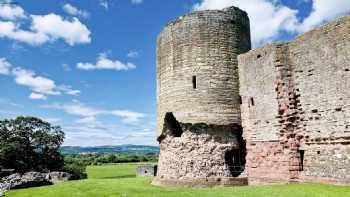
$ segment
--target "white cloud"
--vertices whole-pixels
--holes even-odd
[[[296,15],[298,11],[289,8],[274,1],[264,0],[204,0],[200,3],[194,5],[194,9],[198,10],[215,9],[220,9],[231,6],[237,6],[243,10],[247,11],[250,18],[252,39],[253,45],[259,45],[263,43],[271,41],[278,37],[281,31],[289,31],[293,29],[297,22]]]
[[[13,16],[10,15],[5,12],[0,13],[0,18],[1,15],[14,18],[18,19],[22,19],[26,18],[26,20],[10,21],[4,21],[0,20],[0,38],[4,38],[11,39],[17,41],[26,43],[32,45],[41,45],[45,43],[52,42],[61,39],[67,43],[72,46],[76,44],[85,44],[91,42],[90,34],[91,34],[90,30],[76,18],[74,16],[72,20],[64,19],[60,16],[52,13],[45,15],[30,15],[30,17],[25,17],[18,12],[10,12]],[[27,18],[29,22],[30,21],[28,29],[22,29],[21,25],[25,22],[27,22]],[[23,10],[20,6],[12,6],[12,9]],[[10,5],[4,5],[5,7]]]
[[[34,93],[34,92],[30,94],[29,98],[33,100],[45,100],[48,98],[44,95],[39,93]]]
[[[87,27],[83,24],[76,18],[70,21],[62,19],[62,17],[58,15],[52,13],[44,16],[38,15],[31,15],[33,21],[31,28],[34,32],[41,34],[47,35],[50,39],[52,41],[59,39],[65,40],[68,44],[72,46],[78,43],[90,43],[91,41],[90,35],[91,33]]]
[[[139,56],[139,52],[137,51],[132,50],[128,52],[127,57],[131,58],[135,58]]]
[[[4,58],[0,58],[0,74],[5,75],[9,75],[10,73],[10,69],[12,65]]]
[[[312,11],[310,14],[302,23],[298,28],[299,32],[304,32],[309,30],[315,27],[336,17],[350,12],[350,1],[348,0],[313,0],[313,4]]]
[[[123,63],[118,60],[112,60],[107,57],[106,53],[101,53],[97,59],[97,61],[95,64],[89,63],[78,63],[77,66],[78,69],[87,70],[118,70],[116,71],[123,70],[127,70],[136,68],[136,65],[135,65],[131,63]]]
[[[37,32],[26,31],[19,28],[19,25],[18,25],[13,22],[7,21],[8,22],[0,21],[0,38],[6,38],[22,42],[33,45],[40,45],[49,41],[51,39],[48,35]]]
[[[24,10],[19,6],[15,5],[11,5],[9,1],[9,4],[0,4],[0,18],[2,18],[6,20],[14,20],[26,18],[26,16]]]
[[[19,85],[27,86],[31,89],[36,93],[52,95],[59,95],[62,94],[58,91],[57,91],[55,82],[53,80],[40,76],[38,76],[32,71],[20,68],[16,68],[12,71],[15,78],[15,82]]]
[[[131,0],[131,3],[134,4],[139,4],[143,3],[143,0]]]
[[[64,5],[63,5],[62,9],[67,13],[74,16],[79,16],[84,18],[88,18],[89,17],[89,13],[88,12],[83,10],[79,10],[79,9],[68,3]]]
[[[60,91],[62,91],[66,93],[66,94],[74,96],[78,96],[81,92],[82,91],[72,89],[72,87],[67,85],[61,85],[56,88]]]
[[[82,117],[76,121],[79,123],[86,123],[94,126],[99,125],[99,126],[103,126],[103,124],[99,124],[98,125],[99,121],[97,121],[97,116],[105,115],[114,116],[120,118],[122,122],[129,124],[135,124],[139,122],[145,115],[141,113],[127,110],[112,110],[100,109],[93,107],[87,105],[78,101],[71,103],[58,104],[60,103],[49,105],[42,106],[45,108],[57,109],[62,110],[69,114],[77,116]]]
[[[108,0],[99,0],[99,5],[103,7],[106,11],[107,10],[109,9],[109,5]]]
[[[19,67],[12,69],[12,65],[4,58],[0,58],[0,74],[12,76],[15,80],[16,84],[28,87],[30,88],[32,92],[29,96],[30,99],[41,99],[43,100],[47,98],[47,95],[60,95],[63,93],[70,95],[76,96],[82,93],[78,90],[74,90],[71,86],[65,85],[56,85],[55,81],[43,76],[39,76],[34,72],[30,70]]]
[[[267,42],[270,42],[278,39],[282,32],[295,33],[306,31],[324,22],[334,19],[335,17],[350,11],[350,0],[312,0],[313,5],[313,9],[309,17],[300,22],[297,18],[298,10],[292,9],[282,4],[280,0],[206,0],[202,0],[201,2],[194,5],[194,10],[220,9],[231,6],[236,6],[248,12],[250,18],[251,26],[252,41],[254,46],[258,46]]]
[[[130,124],[137,123],[140,119],[144,117],[144,114],[136,112],[133,112],[125,110],[115,110],[108,113],[122,118],[123,122]]]

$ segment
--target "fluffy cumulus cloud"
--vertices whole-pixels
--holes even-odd
[[[38,76],[32,71],[21,68],[16,68],[12,71],[15,79],[15,82],[19,85],[26,86],[30,88],[33,92],[41,94],[55,95],[59,95],[61,93],[56,89],[56,85],[54,81],[45,77],[39,76]]]
[[[116,71],[124,70],[128,70],[136,68],[136,65],[135,65],[131,63],[122,63],[121,61],[117,60],[113,60],[109,59],[106,53],[101,53],[97,59],[96,63],[81,63],[81,62],[77,64],[77,68],[79,69],[86,70],[118,70]]]
[[[33,45],[39,45],[48,42],[50,39],[47,35],[36,32],[28,31],[20,29],[19,25],[13,22],[8,21],[4,22],[5,21],[0,21],[0,38],[6,38],[21,42],[22,42]]]
[[[12,5],[10,3],[12,3],[7,1],[2,4],[0,4],[0,18],[2,18],[6,20],[13,20],[26,18],[25,12],[24,11],[20,6]],[[8,3],[9,3],[9,4],[5,4]]]
[[[313,9],[309,15],[302,22],[297,19],[298,10],[292,9],[284,5],[278,0],[206,0],[202,0],[201,2],[194,5],[194,10],[220,9],[231,6],[236,6],[248,12],[251,23],[251,29],[253,45],[257,46],[278,39],[282,32],[294,33],[298,33],[306,31],[324,22],[332,19],[335,17],[350,11],[350,0],[340,0],[336,1],[330,0],[312,0]]]
[[[71,20],[65,20],[60,16],[52,13],[44,16],[38,15],[32,15],[32,20],[33,20],[31,28],[35,33],[47,35],[50,39],[51,42],[58,39],[62,39],[66,41],[70,45],[74,45],[78,43],[91,43],[90,33],[89,29],[76,18],[74,18]]]
[[[77,16],[85,18],[88,18],[89,17],[89,13],[87,11],[81,10],[68,3],[66,4],[64,4],[62,8],[65,12],[73,16]]]
[[[348,0],[336,0],[338,1],[330,0],[313,0],[313,3],[312,10],[309,16],[302,22],[298,28],[299,32],[302,32],[307,31],[313,28],[322,23],[326,22],[335,18],[336,17],[350,12],[350,1]]]
[[[38,75],[34,72],[30,70],[19,67],[14,68],[5,58],[0,58],[0,74],[7,75],[13,77],[15,82],[19,85],[28,87],[32,92],[29,96],[30,99],[39,100],[43,100],[47,99],[47,95],[59,95],[64,94],[76,96],[80,94],[80,91],[72,89],[72,87],[67,85],[57,85],[54,80]]]
[[[74,17],[71,19],[65,19],[58,15],[52,13],[45,15],[26,15],[23,9],[19,6],[2,5],[4,6],[0,6],[0,18],[7,19],[13,19],[11,20],[0,20],[0,38],[5,38],[17,41],[26,43],[32,45],[41,45],[45,43],[52,42],[60,39],[72,46],[78,44],[85,44],[91,42],[90,31],[87,27],[76,18]],[[86,13],[80,10],[76,10],[76,15],[86,15]],[[29,27],[26,29],[21,28],[25,22],[29,21]],[[70,10],[72,13],[73,11],[71,8]],[[14,19],[19,19],[15,21]]]
[[[12,65],[4,58],[0,58],[0,74],[5,75],[11,74],[10,73],[10,69]]]

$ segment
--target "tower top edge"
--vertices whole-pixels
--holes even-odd
[[[180,22],[185,18],[187,17],[196,16],[203,14],[225,14],[247,18],[249,22],[249,18],[247,12],[239,8],[234,6],[230,6],[222,9],[213,9],[199,10],[195,10],[181,16],[169,22],[165,25],[165,29],[166,28]]]

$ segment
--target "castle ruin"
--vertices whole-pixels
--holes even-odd
[[[158,37],[157,58],[157,133],[160,150],[157,176],[152,183],[156,185],[192,186],[237,185],[277,183],[304,182],[350,184],[350,16],[346,16],[312,31],[306,33],[287,43],[271,44],[251,51],[250,28],[248,15],[237,7],[231,7],[221,10],[212,10],[192,12],[168,24]]]

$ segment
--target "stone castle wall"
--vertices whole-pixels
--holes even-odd
[[[223,184],[242,180],[222,179],[237,176],[243,171],[233,160],[234,156],[244,159],[245,153],[242,137],[240,110],[239,83],[237,65],[237,56],[251,49],[249,20],[247,14],[234,6],[223,10],[201,11],[190,13],[168,24],[158,37],[157,54],[157,132],[160,145],[160,152],[157,178],[153,184],[166,184],[181,181],[185,186],[189,180],[203,184]]]
[[[248,15],[234,6],[223,10],[209,10],[190,13],[168,24],[158,37],[157,54],[157,135],[160,146],[158,173],[153,183],[157,185],[169,185],[188,186],[246,184],[244,177],[248,175],[250,184],[272,183],[307,182],[350,184],[350,25],[350,16],[345,16],[302,35],[290,42],[269,45],[247,52],[250,48],[250,30]]]
[[[232,7],[224,10],[202,11],[194,12],[186,15],[168,24],[160,34],[158,38],[157,49],[157,133],[159,137],[162,134],[164,119],[166,112],[172,112],[178,121],[188,123],[203,123],[221,125],[234,124],[241,125],[239,98],[239,87],[237,65],[237,55],[246,52],[250,49],[250,33],[249,20],[247,14],[237,8]]]
[[[247,171],[250,181],[254,183],[303,181],[308,182],[339,183],[350,183],[350,134],[349,130],[350,112],[350,16],[346,16],[312,31],[302,35],[289,43],[270,45],[253,50],[246,54],[239,56],[240,93],[242,97],[242,122],[245,138],[247,142]]]

